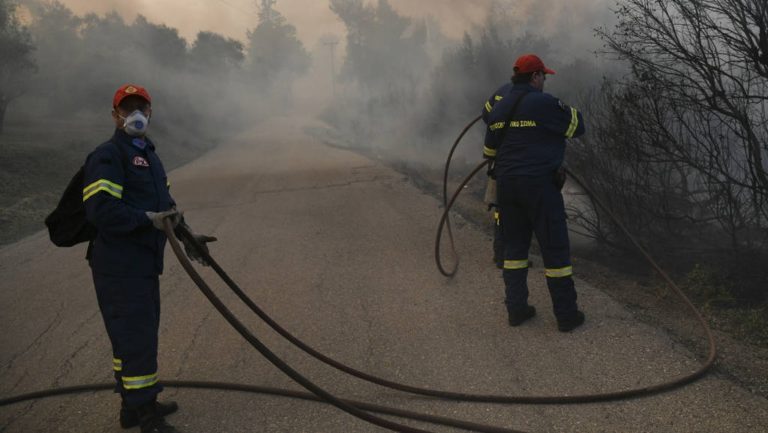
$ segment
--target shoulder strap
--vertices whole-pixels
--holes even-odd
[[[513,119],[516,113],[518,108],[522,101],[522,100],[531,92],[527,91],[520,96],[518,98],[512,108],[509,115],[505,120],[505,124],[506,126],[505,131],[509,129],[509,125],[510,123]]]
[[[508,116],[505,118],[504,123],[505,126],[503,130],[502,135],[500,139],[503,141],[507,134],[510,129],[511,129],[510,124],[514,117],[520,104],[525,97],[531,92],[526,91],[518,97],[513,106]]]

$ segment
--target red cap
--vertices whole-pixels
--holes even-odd
[[[136,95],[141,97],[151,104],[151,98],[149,94],[146,89],[140,86],[132,84],[125,84],[118,89],[115,94],[113,100],[113,108],[115,108],[119,105],[122,100],[129,96]]]
[[[537,56],[533,54],[527,54],[518,58],[515,63],[514,67],[514,71],[521,74],[542,71],[546,74],[556,74],[553,70],[546,68],[542,60]]]

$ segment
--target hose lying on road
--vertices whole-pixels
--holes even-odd
[[[162,381],[164,386],[180,388],[190,388],[248,392],[280,396],[328,403],[358,418],[378,426],[394,431],[409,433],[431,433],[426,430],[411,427],[371,415],[368,411],[472,431],[484,433],[526,433],[521,431],[469,422],[450,418],[424,414],[362,402],[340,399],[316,385],[299,373],[278,357],[244,326],[213,292],[191,264],[175,237],[171,222],[167,219],[165,223],[165,231],[174,252],[182,266],[204,295],[231,326],[270,362],[293,380],[312,393],[310,394],[287,390],[248,385],[217,382],[183,381]],[[63,395],[88,392],[114,390],[114,383],[83,385],[63,388],[51,389],[0,399],[0,407],[25,401]],[[181,225],[179,231],[181,236],[193,242],[197,249],[212,264],[213,260],[207,252],[196,243],[192,234]]]
[[[343,399],[344,403],[366,411],[456,428],[468,431],[494,433],[526,433],[521,431],[495,427],[433,415],[427,415],[411,411],[352,400]],[[165,388],[228,391],[259,394],[316,402],[324,402],[322,399],[310,393],[271,387],[257,386],[238,383],[169,380],[161,382]],[[22,402],[60,396],[84,393],[114,391],[115,383],[102,383],[58,388],[35,392],[0,399],[0,407]]]

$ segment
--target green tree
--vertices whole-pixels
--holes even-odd
[[[149,22],[144,16],[139,15],[130,27],[133,35],[132,40],[137,47],[138,51],[145,53],[152,61],[174,69],[181,69],[185,67],[187,55],[187,42],[178,34],[178,30],[162,24],[157,24]]]
[[[391,92],[395,89],[408,91],[412,90],[429,69],[428,57],[425,48],[427,33],[425,24],[400,15],[395,11],[387,0],[379,0],[376,5],[369,5],[360,0],[330,0],[330,8],[342,21],[347,29],[347,57],[343,72],[345,76],[357,82],[365,89],[375,95]]]
[[[244,60],[244,48],[241,42],[230,38],[226,38],[218,34],[204,31],[198,33],[189,53],[190,62],[199,72],[220,75],[240,68]]]
[[[264,1],[259,16],[259,23],[255,29],[249,30],[247,34],[248,46],[248,69],[251,77],[257,86],[265,90],[271,90],[276,96],[284,96],[290,94],[290,89],[295,79],[307,72],[311,64],[311,58],[301,42],[296,35],[296,28],[292,25],[278,12],[271,8],[273,1]]]
[[[41,94],[53,94],[64,83],[70,81],[67,71],[71,70],[71,66],[77,64],[80,59],[79,49],[73,49],[82,45],[78,33],[83,20],[76,16],[66,7],[58,2],[47,2],[45,3],[30,3],[33,21],[30,25],[30,31],[35,47],[35,60],[39,68],[35,81],[35,92]]]
[[[31,57],[34,47],[31,41],[31,37],[26,27],[21,25],[16,15],[16,5],[6,0],[0,0],[0,134],[2,133],[6,110],[10,102],[24,93],[28,80],[30,72],[35,69],[35,64]]]

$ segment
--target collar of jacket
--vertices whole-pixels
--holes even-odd
[[[541,94],[542,90],[537,89],[529,84],[530,83],[526,83],[524,84],[516,84],[513,86],[513,90],[518,91],[535,92],[539,92]]]
[[[151,140],[147,137],[139,138],[142,140],[147,144],[143,147],[134,143],[134,140],[140,139],[136,137],[131,136],[121,129],[116,129],[112,139],[119,145],[129,145],[142,150],[148,148],[154,151],[155,147]]]

